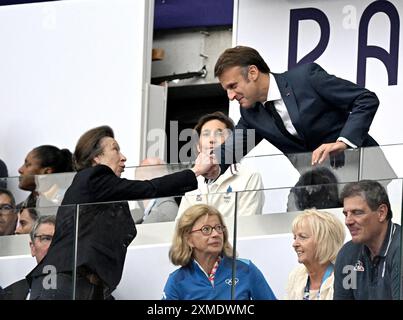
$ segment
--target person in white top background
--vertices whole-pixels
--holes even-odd
[[[164,198],[146,199],[137,201],[139,208],[136,208],[131,211],[133,218],[136,224],[145,223],[163,222],[174,221],[178,211],[178,206],[175,200],[175,197],[162,197]],[[136,168],[136,179],[141,180],[149,180],[155,178],[160,177],[169,173],[166,163],[162,159],[155,157],[151,157],[142,160],[139,167]]]
[[[208,180],[201,176],[198,177],[198,189],[187,193],[182,197],[177,217],[178,220],[183,212],[192,205],[199,204],[207,204],[214,207],[220,211],[224,217],[233,216],[235,211],[235,191],[239,191],[237,201],[237,216],[247,216],[257,214],[262,214],[262,210],[264,203],[264,191],[258,191],[264,188],[260,173],[253,171],[238,163],[228,167],[226,171],[215,180]],[[196,146],[198,154],[201,152],[210,153],[218,146],[224,143],[234,129],[234,124],[231,118],[218,111],[210,114],[207,114],[200,118],[194,129],[198,137],[198,141]]]

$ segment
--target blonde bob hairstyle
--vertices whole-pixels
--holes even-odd
[[[314,239],[314,242],[316,246],[316,250],[315,257],[320,264],[324,264],[330,262],[334,263],[338,252],[344,243],[345,235],[345,230],[344,226],[339,219],[330,213],[313,209],[309,209],[300,214],[293,220],[292,227],[292,232],[295,234],[304,223],[310,231]]]
[[[187,242],[187,238],[195,223],[199,218],[206,215],[217,216],[224,227],[225,225],[223,217],[218,210],[211,206],[203,204],[198,204],[190,207],[186,210],[184,212],[177,222],[171,247],[169,251],[169,258],[174,265],[181,266],[186,266],[190,261],[192,257],[192,249]],[[232,247],[228,240],[228,233],[227,228],[224,228],[223,233],[224,234],[222,255],[228,257],[232,257]]]

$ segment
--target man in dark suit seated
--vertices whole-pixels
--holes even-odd
[[[286,155],[305,152],[312,152],[311,165],[321,164],[329,155],[334,156],[341,153],[348,148],[355,148],[379,145],[368,133],[379,104],[376,94],[351,82],[329,74],[315,62],[298,66],[282,74],[272,73],[264,60],[254,48],[238,46],[224,51],[219,58],[215,66],[215,73],[231,101],[235,100],[239,101],[241,117],[232,136],[216,153],[220,160],[222,173],[232,163],[238,161],[264,138]],[[214,179],[218,174],[219,170],[216,165],[205,177]],[[302,171],[294,157],[288,157],[296,169]],[[333,164],[338,166],[337,157]]]
[[[31,240],[29,244],[31,249],[31,255],[36,258],[37,264],[41,261],[47,253],[48,249],[50,245],[55,231],[55,227],[56,217],[52,215],[48,216],[41,216],[35,224],[30,234]],[[3,294],[0,293],[0,299],[7,300],[26,300],[29,293],[29,286],[27,280],[24,278],[14,283],[3,289]]]

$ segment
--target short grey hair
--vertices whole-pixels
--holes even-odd
[[[55,226],[56,222],[56,216],[54,215],[43,215],[42,217],[41,215],[35,223],[30,233],[30,237],[32,242],[34,241],[36,233],[40,225],[45,224],[51,224]]]

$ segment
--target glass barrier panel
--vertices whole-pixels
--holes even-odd
[[[5,234],[0,239],[2,254],[7,259],[16,256],[15,252],[29,255],[29,238],[22,240],[24,235],[12,236],[18,228],[22,229],[22,220],[18,217],[53,215],[58,214],[56,238],[61,240],[50,246],[49,267],[54,266],[60,287],[52,289],[52,277],[48,278],[50,291],[44,291],[44,282],[35,286],[34,297],[42,294],[46,296],[83,299],[89,298],[73,285],[87,279],[87,275],[97,274],[103,263],[96,264],[97,269],[87,270],[79,267],[86,264],[86,250],[107,252],[105,260],[122,250],[123,245],[114,251],[101,250],[102,241],[87,240],[95,223],[107,244],[110,238],[103,226],[102,212],[107,218],[105,224],[114,235],[114,228],[128,230],[132,224],[129,214],[137,224],[137,238],[129,245],[121,239],[128,249],[127,257],[116,265],[124,281],[111,280],[102,273],[101,281],[107,283],[107,287],[94,293],[96,297],[124,299],[160,299],[169,274],[179,267],[171,263],[167,257],[175,230],[175,224],[186,209],[196,204],[208,204],[219,210],[224,217],[229,243],[233,245],[241,258],[250,259],[262,272],[277,298],[283,298],[285,291],[286,277],[290,271],[283,265],[294,266],[299,264],[292,250],[290,258],[281,254],[293,248],[291,228],[293,219],[305,208],[313,206],[336,215],[344,221],[342,203],[337,204],[337,198],[346,183],[359,178],[383,179],[379,181],[387,191],[393,213],[393,222],[401,224],[402,200],[402,180],[392,178],[401,175],[400,161],[391,160],[391,155],[398,156],[401,151],[401,144],[380,147],[345,151],[344,156],[346,174],[341,173],[342,168],[334,169],[331,164],[312,168],[309,163],[311,154],[293,155],[293,163],[303,164],[304,170],[298,171],[291,165],[291,170],[282,168],[283,163],[291,164],[290,160],[282,155],[264,156],[245,158],[246,162],[234,167],[227,180],[207,181],[200,177],[199,188],[182,196],[98,204],[57,207],[76,173],[40,175],[31,177],[34,185],[33,192],[21,191],[21,184],[26,178],[13,177],[0,180],[14,196],[16,204],[30,204],[29,198],[33,195],[35,208],[19,212],[10,200],[1,202],[1,215],[0,234]],[[191,164],[174,164],[145,167],[127,167],[124,173],[130,179],[150,179],[188,168]],[[132,288],[143,287],[144,279],[150,279],[154,276],[145,265],[161,265],[162,270],[148,290],[138,292]],[[18,279],[11,277],[7,271],[1,281],[0,286],[4,288]],[[272,249],[266,257],[256,252],[265,247],[268,240]],[[128,222],[119,227],[111,223],[117,216]],[[75,237],[75,217],[78,217],[78,233]],[[133,273],[142,275],[137,280],[133,280]],[[287,274],[280,277],[276,268]],[[150,252],[155,249],[158,254],[154,258]],[[35,266],[30,267],[24,271],[27,275]],[[384,165],[384,154],[390,166]],[[347,228],[346,239],[352,238]],[[12,271],[13,266],[5,265],[6,269]],[[248,177],[236,181],[237,176]],[[258,241],[251,246],[248,241]],[[270,188],[270,184],[282,187]],[[260,267],[268,262],[268,268]],[[250,169],[259,169],[259,174]],[[284,241],[290,246],[286,250]],[[401,270],[401,262],[396,269]],[[53,269],[48,269],[50,277]],[[41,274],[36,278],[48,276]],[[249,163],[250,159],[258,161]],[[42,290],[38,295],[38,288]]]
[[[365,179],[381,180],[390,179],[394,179],[399,177],[403,177],[403,168],[401,160],[403,155],[403,145],[387,145],[389,146],[375,147],[369,147],[361,149],[361,163],[362,163],[360,175],[360,180]]]
[[[312,152],[306,153],[292,154],[287,156],[279,154],[271,155],[257,155],[244,157],[241,163],[245,164],[247,168],[258,171],[262,177],[265,188],[269,188],[290,187],[297,183],[298,180],[308,172],[316,168],[326,168],[338,179],[332,183],[339,183],[355,181],[365,179],[391,179],[403,176],[403,167],[400,160],[403,155],[403,145],[400,144],[375,147],[370,147],[354,149],[348,149],[341,153],[334,156],[330,156],[323,164],[311,166]]]
[[[403,176],[403,168],[401,164],[399,155],[403,155],[403,145],[387,145],[387,146],[356,149],[349,149],[334,158],[330,158],[320,165],[311,166],[312,153],[306,153],[294,154],[286,156],[281,154],[267,155],[247,156],[238,164],[227,169],[212,185],[219,185],[227,178],[233,177],[239,186],[233,190],[239,190],[242,186],[246,190],[291,187],[305,184],[307,180],[316,179],[318,175],[326,175],[328,180],[324,183],[341,183],[365,179],[390,179]],[[54,174],[1,178],[0,183],[12,192],[17,204],[35,207],[45,207],[59,205],[76,172]],[[126,167],[122,175],[123,178],[145,180],[193,167],[191,163],[183,164],[173,164]],[[215,192],[225,192],[228,190],[215,190]],[[202,187],[203,178],[199,178]],[[242,178],[234,178],[240,175]],[[243,185],[239,185],[239,179]]]
[[[184,300],[197,298],[204,299],[206,291],[195,292],[187,286],[177,287],[172,274],[175,270],[190,268],[200,268],[193,260],[200,255],[196,253],[205,250],[203,246],[208,230],[201,230],[204,225],[212,224],[216,227],[216,221],[205,221],[205,214],[201,214],[193,207],[188,208],[186,216],[180,216],[177,221],[147,224],[134,224],[131,220],[132,213],[128,201],[116,202],[79,205],[78,234],[78,239],[76,262],[77,277],[76,288],[76,297],[82,297],[84,290],[79,283],[80,279],[85,283],[86,279],[91,279],[98,293],[97,297],[112,299],[180,299]],[[230,299],[231,293],[231,286],[225,283],[230,281],[229,276],[231,269],[230,261],[225,261],[226,273],[220,275],[221,292],[219,297],[223,299]],[[184,233],[176,232],[175,225],[184,218]],[[230,224],[227,230],[227,239],[231,241],[232,230]],[[173,239],[182,239],[181,243],[187,244],[179,247]],[[191,248],[187,240],[189,235],[193,240]],[[213,229],[211,233],[218,232],[223,231],[223,229]],[[201,277],[189,279],[189,283],[196,281]],[[170,248],[174,254],[170,260],[169,256]],[[204,276],[202,269],[197,269],[200,274]],[[200,265],[204,265],[203,261],[199,261]],[[194,294],[201,294],[195,298]],[[212,247],[218,247],[218,243]]]
[[[14,235],[0,237],[0,267],[2,271],[0,275],[0,285],[3,289],[1,299],[9,300],[46,299],[50,300],[59,299],[72,299],[72,292],[73,284],[71,276],[74,241],[69,226],[74,226],[74,222],[69,218],[67,213],[76,211],[76,206],[60,206],[58,207],[34,208],[21,208],[13,213],[16,217]],[[46,214],[51,211],[55,214]]]
[[[127,201],[122,202],[89,204],[63,207],[53,210],[59,214],[55,243],[50,248],[44,262],[49,269],[45,275],[41,273],[36,275],[40,280],[41,294],[51,294],[52,276],[45,279],[55,269],[58,286],[56,292],[66,298],[87,299],[85,287],[89,283],[97,288],[92,297],[123,299],[159,299],[164,296],[171,297],[164,290],[171,273],[181,267],[169,261],[168,255],[175,233],[175,221],[150,224],[145,223],[136,225],[137,235],[132,242],[133,230],[131,206]],[[225,199],[234,200],[233,213],[224,216],[223,221],[229,242],[235,249],[239,258],[250,260],[263,275],[277,299],[285,298],[288,275],[298,264],[298,258],[293,247],[292,221],[303,211],[296,211],[242,215],[239,211],[245,198],[242,193],[264,192],[266,201],[271,200],[275,201],[278,190],[273,189],[240,192],[222,193],[213,196],[219,196],[222,203]],[[391,180],[379,181],[385,184],[393,213],[393,222],[400,223],[402,206],[402,179]],[[26,258],[34,261],[29,254],[29,237],[23,240],[23,235],[2,237],[1,241],[12,238],[14,244],[2,245],[3,255],[14,259],[15,253],[21,256],[21,251],[9,252],[20,243],[25,242]],[[21,279],[36,266],[20,268],[4,264],[7,259],[0,259],[4,267],[0,284],[3,288],[19,279],[13,278],[8,273],[17,269]],[[238,268],[245,260],[236,259],[235,269],[226,270],[224,280],[229,283],[222,292],[226,299],[231,299],[231,284],[240,280],[242,273]],[[320,209],[329,212],[344,223],[343,207]],[[195,229],[194,236],[202,236],[200,228],[191,222],[191,231]],[[75,240],[74,216],[78,213],[78,234]],[[237,291],[235,285],[234,298],[241,299],[246,297]],[[351,239],[350,231],[345,227],[346,241]],[[264,299],[270,296],[267,290],[262,289],[267,295],[254,297]],[[212,228],[209,230],[215,238],[219,232]],[[216,227],[216,221],[206,223],[203,219],[202,223]],[[345,184],[339,184],[336,189],[342,190]],[[52,297],[61,297],[53,290]],[[232,270],[236,270],[234,281],[232,277]],[[225,259],[226,267],[232,260]],[[74,281],[80,288],[70,285]],[[190,202],[204,203],[195,199]],[[145,279],[148,285],[144,289]],[[102,291],[98,286],[102,282]],[[144,288],[138,291],[132,288]],[[74,276],[73,269],[78,271]],[[291,188],[283,188],[289,192]],[[193,211],[194,206],[187,209]],[[77,240],[77,246],[72,244]]]
[[[235,212],[236,196],[236,192],[227,192],[206,195],[190,194],[183,196],[176,221],[176,228],[173,235],[172,252],[180,253],[181,248],[175,245],[175,241],[182,239],[181,243],[187,243],[187,246],[193,245],[192,249],[188,248],[191,258],[190,265],[184,268],[194,268],[195,272],[188,273],[183,271],[175,275],[171,275],[171,281],[174,285],[174,279],[183,275],[192,274],[192,278],[187,280],[183,288],[178,288],[181,293],[181,299],[218,300],[231,300],[232,294],[232,285],[236,280],[232,279],[233,260],[228,258],[233,256],[232,244],[234,231],[233,226],[233,219]],[[168,283],[165,294],[168,298],[173,296],[173,292]],[[210,275],[208,281],[201,281],[206,274]],[[199,286],[201,290],[196,291],[191,288],[195,286]],[[210,290],[213,285],[215,290]],[[221,252],[225,252],[224,256]]]
[[[0,187],[3,191],[5,189],[13,195],[14,201],[16,205],[18,204],[28,197],[29,193],[23,190],[19,189],[19,177],[9,177],[5,178],[0,179],[2,187]]]
[[[291,266],[294,261],[292,253],[287,254],[290,250],[289,246],[292,238],[290,235],[289,227],[292,220],[293,214],[278,210],[265,211],[268,202],[277,203],[281,201],[284,202],[283,207],[285,208],[287,196],[291,188],[283,188],[281,189],[272,189],[260,190],[264,195],[265,204],[261,214],[256,214],[244,215],[246,206],[245,199],[251,198],[254,192],[250,191],[236,192],[236,214],[226,218],[227,223],[233,231],[231,235],[231,241],[235,249],[237,258],[234,262],[235,266],[233,269],[235,282],[240,281],[244,282],[242,268],[245,263],[248,265],[260,280],[258,283],[254,282],[249,282],[247,286],[240,289],[236,286],[233,287],[233,293],[232,297],[235,299],[245,299],[245,290],[249,291],[250,298],[256,300],[281,299],[283,295],[283,288],[282,277],[291,261]],[[277,198],[281,195],[282,200]]]
[[[7,177],[0,177],[0,189],[7,189],[7,184],[8,180]]]
[[[165,222],[175,221],[178,213],[179,208],[178,204],[180,203],[182,197],[163,197],[159,198],[149,199],[134,201],[128,201],[132,217],[136,224],[145,224]]]
[[[403,164],[401,160],[403,156],[403,144],[395,144],[393,145],[385,145],[381,146],[381,148],[385,156],[398,178],[403,178]],[[389,178],[391,177],[387,177],[385,178]],[[365,162],[365,157],[364,160]]]
[[[336,273],[336,278],[330,278],[329,282],[336,281],[339,285],[336,294],[338,298],[373,299],[402,299],[401,290],[401,257],[402,243],[399,235],[402,212],[402,179],[372,181],[360,188],[368,188],[367,199],[379,199],[383,188],[386,192],[393,215],[392,220],[366,219],[366,215],[380,215],[378,207],[374,209],[367,207],[363,209],[362,204],[355,199],[355,193],[347,188],[347,184],[329,185],[319,185],[312,190],[312,186],[298,187],[305,200],[317,190],[322,197],[317,203],[324,204],[321,209],[310,209],[315,212],[306,213],[298,208],[294,211],[258,215],[242,216],[239,210],[243,206],[239,191],[237,197],[237,215],[226,218],[228,225],[233,227],[234,233],[232,242],[240,258],[249,259],[263,274],[265,279],[278,299],[303,299],[307,276],[303,276],[304,262],[308,266],[312,259],[309,255],[309,246],[305,243],[312,237],[318,245],[312,245],[312,250],[316,250],[320,244],[324,248],[334,242],[334,248],[339,248],[344,245],[334,269]],[[369,249],[361,249],[371,247],[372,241],[365,237],[369,235],[383,243],[377,258],[370,263]],[[340,194],[343,189],[346,195],[353,194],[345,202],[341,202],[339,207],[327,204],[336,189]],[[318,291],[308,292],[310,299],[333,299],[331,292],[318,295]],[[277,189],[267,189],[265,193],[265,199],[274,201],[278,193]],[[297,274],[306,280],[302,283],[289,283],[291,273],[294,279]],[[378,277],[377,284],[368,282],[369,277],[362,277],[364,270],[374,279]],[[339,222],[334,222],[329,218],[318,218],[317,211]],[[335,230],[345,234],[342,241],[340,235],[338,242]],[[312,227],[308,219],[317,219],[316,226]],[[296,228],[292,230],[294,219],[299,219]],[[347,218],[343,212],[343,205],[347,213]],[[338,249],[334,251],[333,258],[339,251]],[[368,255],[359,258],[360,253]],[[332,288],[331,284],[327,283],[327,288]],[[370,267],[375,262],[376,268]],[[315,236],[314,229],[319,231]],[[354,244],[345,244],[350,241]],[[364,212],[359,210],[369,210]]]
[[[320,165],[312,166],[312,153],[304,153],[285,155],[265,155],[250,157],[245,157],[241,162],[247,169],[259,172],[262,178],[263,184],[265,188],[272,188],[289,187],[295,185],[302,176],[308,175],[313,170],[321,170],[330,172],[334,179],[331,183],[357,181],[360,169],[360,154],[359,149],[349,149],[335,156],[329,157]]]
[[[126,299],[138,300],[149,299],[158,300],[163,297],[164,286],[169,276],[179,266],[174,266],[168,258],[168,254],[174,230],[174,221],[161,223],[143,224],[135,225],[130,208],[134,205],[140,205],[135,201],[131,201],[130,207],[127,201],[113,202],[79,205],[77,248],[75,263],[76,271],[76,286],[75,291],[76,299],[92,298],[97,299]],[[93,291],[88,291],[89,284]]]
[[[55,207],[61,204],[65,192],[70,185],[76,173],[74,172],[69,172],[67,173],[60,173],[41,175],[26,175],[18,177],[10,177],[2,180],[4,185],[13,195],[16,203],[18,207],[32,207],[41,208],[46,211],[45,207]]]

